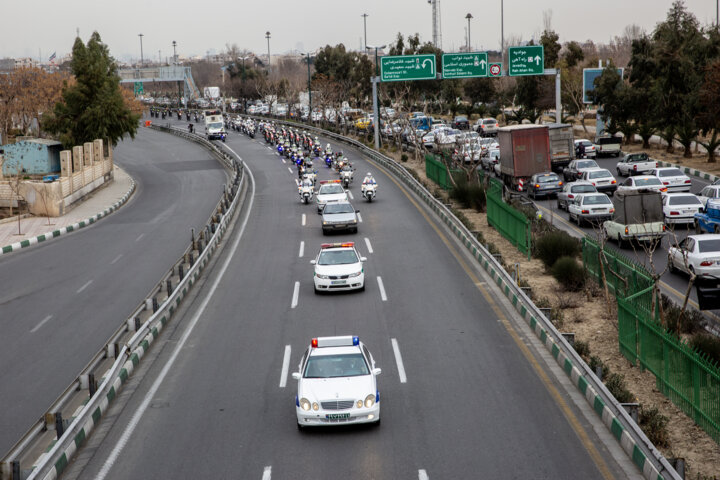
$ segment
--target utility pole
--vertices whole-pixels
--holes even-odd
[[[306,53],[307,58],[307,62],[308,82],[308,89],[309,109],[309,120],[312,124],[312,104],[311,83],[310,60],[310,53]]]
[[[471,51],[471,47],[470,26],[470,21],[473,17],[470,12],[464,17],[466,18],[468,23],[467,36],[467,51],[469,52]]]
[[[265,37],[267,40],[268,60],[268,73],[270,70],[271,57],[270,54],[270,41],[271,35],[269,31],[267,31],[265,35]]]
[[[364,29],[364,45],[367,46],[367,38],[366,25],[366,19],[368,16],[368,14],[367,13],[363,13],[361,16],[363,17]],[[367,47],[366,46],[366,51],[367,49]]]
[[[144,35],[141,33],[138,35],[140,39],[141,57],[141,63],[140,61],[141,68],[142,68],[144,64],[143,57],[143,50],[142,39]]]
[[[173,40],[172,43],[174,55],[173,56],[173,65],[177,64],[176,46],[177,44],[175,40]]]
[[[378,50],[386,48],[386,45],[378,46],[370,46],[366,45],[365,49],[375,49],[375,76],[371,79],[373,87],[373,105],[374,121],[373,119],[374,127],[374,137],[375,149],[380,150],[379,124],[379,113],[378,100],[377,85],[380,81],[380,78],[378,68]]]

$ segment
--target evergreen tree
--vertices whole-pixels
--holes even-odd
[[[108,47],[102,43],[99,33],[94,32],[85,46],[79,37],[74,42],[71,69],[76,81],[74,85],[66,85],[62,94],[62,100],[55,104],[54,111],[45,118],[43,127],[46,131],[56,134],[66,148],[92,141],[99,138],[107,144],[115,145],[128,133],[132,139],[136,133],[140,116],[134,113],[125,105],[119,84],[120,80],[115,61],[110,55]]]

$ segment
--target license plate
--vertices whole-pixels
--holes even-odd
[[[335,285],[339,285],[346,284],[346,281],[344,280],[334,280],[330,282],[332,283],[330,284]]]
[[[598,184],[603,185],[607,184],[610,182],[606,180],[604,181],[598,181]]]
[[[605,209],[592,209],[592,212],[595,213],[607,213],[607,210]]]
[[[552,185],[545,185],[541,187],[544,189],[550,189],[555,187]]]
[[[329,419],[346,419],[350,418],[350,414],[348,413],[344,413],[340,414],[326,414],[326,418]]]

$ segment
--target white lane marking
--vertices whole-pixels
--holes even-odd
[[[353,200],[354,200],[354,198],[351,191],[347,190],[347,193],[350,199]]]
[[[361,223],[363,222],[362,217],[360,213],[357,213],[357,217],[359,222]]]
[[[418,472],[418,480],[429,480],[429,477],[424,469],[420,469]]]
[[[291,168],[289,167],[288,166],[288,170],[292,175],[293,172]]]
[[[262,480],[271,480],[271,466],[266,466],[264,469],[263,473]]]
[[[110,262],[111,265],[116,263],[123,255],[124,254],[120,254],[116,257]]]
[[[370,241],[366,236],[364,239],[369,253],[374,253]]]
[[[46,323],[52,318],[52,315],[48,315],[31,330],[30,333],[34,333],[38,330]]]
[[[296,183],[297,186],[301,185],[300,184],[299,179],[294,179]]]
[[[395,338],[392,338],[391,341],[398,370],[399,376],[401,383],[406,383],[407,380],[404,367],[402,358],[400,353],[398,344]]]
[[[143,232],[142,234],[141,234],[137,237],[135,241],[137,242],[141,240],[145,235]]]
[[[304,255],[305,242],[303,241],[301,241],[299,251],[299,257],[303,257]]]
[[[294,289],[292,298],[291,307],[291,308],[295,309],[298,303],[300,282],[296,281],[294,285]]]
[[[306,224],[306,214],[303,213],[302,216],[302,226],[305,226]]]
[[[179,354],[183,349],[185,344],[192,333],[200,318],[204,316],[204,312],[218,287],[238,247],[250,216],[247,214],[234,241],[233,245],[207,295],[188,325],[187,329],[177,344],[171,356],[140,404],[117,443],[115,445],[96,478],[98,480],[104,480],[130,438],[160,386],[171,369]],[[248,173],[252,186],[252,193],[249,197],[248,211],[252,211],[255,191],[255,181],[251,171],[245,166],[244,171]],[[224,147],[237,155],[229,146]]]
[[[281,159],[282,163],[285,164],[286,164],[286,163],[285,159]]]
[[[284,388],[286,387],[287,379],[288,372],[291,353],[291,346],[286,344],[284,352],[284,356],[282,365],[280,382],[279,387]]]
[[[377,278],[377,282],[379,287],[382,301],[387,301],[387,297],[382,279],[379,275]]]
[[[75,292],[78,294],[85,290],[93,281],[94,280],[89,280],[89,281],[85,283],[82,287],[81,287]]]

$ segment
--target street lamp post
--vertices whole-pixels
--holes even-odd
[[[367,50],[367,40],[366,23],[366,19],[368,16],[368,14],[367,13],[363,13],[361,16],[363,17],[364,29],[364,44],[366,47]]]
[[[504,43],[504,0],[501,0],[501,58],[502,68],[503,72],[500,72],[504,75],[505,70],[507,66],[504,60],[505,56]]]
[[[238,59],[242,60],[242,67],[241,82],[243,89],[243,111],[246,112],[246,101],[244,95],[244,82],[246,73],[245,70],[245,60],[249,58],[249,56],[244,56],[242,57],[238,57]]]
[[[267,31],[265,35],[265,37],[267,40],[268,60],[268,72],[270,69],[270,64],[271,60],[270,53],[270,41],[271,35],[269,31]]]
[[[310,53],[306,53],[307,59],[308,86],[309,111],[309,115],[308,120],[309,118],[310,123],[312,123],[312,104],[311,83],[310,60]]]
[[[176,47],[177,43],[174,39],[172,43],[174,55],[173,56],[173,64],[174,66],[177,62]]]
[[[365,49],[375,49],[375,76],[372,80],[373,92],[374,134],[374,138],[375,148],[379,150],[380,146],[379,127],[379,115],[378,100],[377,85],[380,81],[378,69],[378,50],[386,47],[386,45],[378,46],[373,46],[365,45]]]
[[[142,33],[138,35],[140,38],[141,57],[141,61],[140,63],[141,67],[142,67],[144,63],[143,58],[143,52],[142,39],[144,35]]]
[[[469,52],[471,51],[471,47],[470,26],[470,21],[473,17],[470,12],[464,17],[466,18],[468,23],[467,38],[467,51]]]

